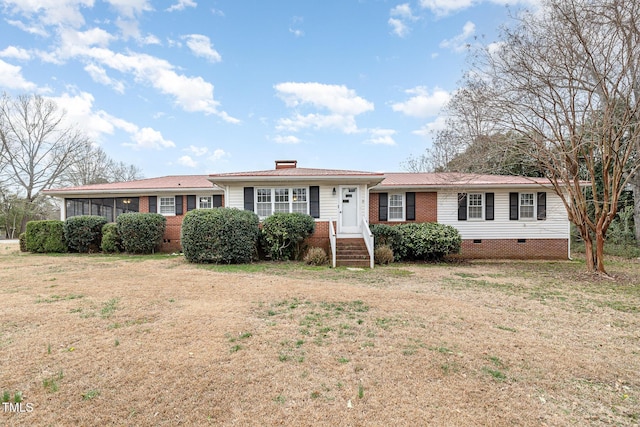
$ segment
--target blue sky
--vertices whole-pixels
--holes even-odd
[[[0,0],[0,91],[13,95],[36,93],[53,99],[66,110],[69,121],[80,127],[114,159],[139,166],[146,177],[271,169],[276,159],[296,159],[301,167],[397,172],[408,157],[421,154],[430,143],[432,131],[442,123],[441,107],[448,101],[466,66],[465,45],[495,42],[498,29],[520,7],[534,7],[538,0],[415,0],[410,2],[374,0],[162,0]]]

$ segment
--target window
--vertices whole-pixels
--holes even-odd
[[[256,192],[257,197],[256,206],[256,211],[259,217],[264,217],[268,216],[272,214],[271,189],[257,189]]]
[[[469,193],[468,196],[468,219],[483,219],[483,193]]]
[[[213,208],[213,203],[212,196],[202,196],[198,198],[198,208],[201,209],[209,209]]]
[[[402,194],[390,194],[388,201],[388,219],[391,221],[400,221],[404,220],[404,199]]]
[[[160,204],[159,213],[165,215],[175,215],[175,197],[160,197]]]
[[[292,212],[296,213],[300,213],[307,214],[307,188],[292,188]]]
[[[275,213],[299,213],[308,214],[309,210],[308,195],[308,188],[258,188],[256,191],[256,212],[259,217],[265,217]]]
[[[274,191],[274,213],[289,213],[289,189],[285,188],[275,188]]]
[[[520,193],[520,199],[519,207],[520,219],[533,219],[535,211],[535,198],[533,193]]]

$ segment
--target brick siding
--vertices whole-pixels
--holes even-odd
[[[404,223],[408,223],[437,222],[437,192],[416,192],[415,205],[415,209],[416,219],[411,221],[379,221],[379,193],[371,193],[369,201],[369,219],[371,224],[387,224],[392,225]]]
[[[565,239],[523,239],[524,241],[518,242],[518,239],[482,239],[474,241],[471,239],[462,241],[461,252],[457,257],[472,259],[568,259],[568,241]]]

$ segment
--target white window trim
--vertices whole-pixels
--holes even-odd
[[[467,193],[467,221],[485,221],[486,201],[485,193]],[[470,209],[472,206],[470,204],[471,199],[471,195],[481,195],[481,203],[480,207],[481,211],[481,217],[472,217],[470,213]],[[478,206],[473,206],[474,208]]]
[[[258,204],[263,204],[266,202],[258,202],[258,190],[270,190],[270,195],[271,213],[269,216],[275,214],[275,207],[276,203],[283,203],[281,202],[276,202],[275,197],[275,189],[286,189],[288,192],[288,202],[289,206],[288,213],[293,213],[293,189],[304,189],[306,194],[305,193],[306,201],[306,209],[304,214],[309,214],[310,206],[310,191],[309,187],[301,186],[292,187],[278,186],[272,187],[263,187],[255,188],[254,193],[254,212],[258,214],[259,218],[266,218],[267,216],[263,216],[258,213]],[[297,201],[294,203],[302,203]]]
[[[158,212],[163,215],[166,216],[174,216],[176,215],[175,210],[176,209],[175,202],[175,196],[159,196],[158,199]],[[173,212],[169,213],[162,212],[162,200],[164,199],[171,199],[172,201],[172,208]]]
[[[406,199],[404,193],[388,193],[387,214],[387,220],[390,222],[401,222],[406,220]],[[400,196],[401,200],[401,218],[391,218],[391,198],[394,196]],[[397,208],[399,206],[392,206]]]
[[[212,209],[213,207],[213,196],[196,196],[197,198],[197,203],[196,208],[199,209]],[[211,206],[209,207],[202,207],[201,202],[202,199],[208,199],[208,204]]]
[[[537,193],[533,192],[518,192],[518,221],[532,221],[537,220]],[[522,208],[524,205],[522,205],[522,195],[527,194],[532,195],[533,205],[525,205],[527,206],[532,206],[533,210],[531,217],[522,217]]]

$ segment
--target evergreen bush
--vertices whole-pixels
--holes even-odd
[[[122,242],[122,246],[125,251],[129,253],[147,254],[154,253],[157,247],[162,243],[162,239],[166,226],[166,219],[163,215],[155,213],[125,213],[118,216],[116,223],[117,225],[117,232]]]
[[[397,226],[393,226],[386,224],[370,224],[370,230],[374,237],[374,246],[376,247],[386,245],[393,249],[399,245],[401,238],[400,233]]]
[[[20,251],[22,252],[26,252],[28,251],[26,245],[26,233],[24,232],[19,235],[19,243]]]
[[[310,215],[299,213],[276,213],[264,219],[261,230],[265,245],[264,250],[273,260],[295,260],[300,259],[304,249],[304,242],[306,238],[312,235],[315,229],[315,220]]]
[[[67,247],[65,242],[63,228],[64,222],[59,220],[40,220],[38,221],[29,221],[26,226],[25,238],[27,251],[35,253],[62,253],[67,252]]]
[[[66,219],[63,226],[64,236],[66,242],[69,250],[81,253],[99,252],[102,238],[102,228],[107,222],[106,218],[101,216],[87,215],[70,217]]]
[[[200,209],[189,211],[185,216],[182,223],[181,236],[182,247],[185,258],[190,262],[197,263],[247,263],[252,261],[256,255],[259,232],[259,218],[255,213],[234,208],[217,208],[215,209]]]
[[[399,233],[400,239],[399,244],[393,248],[396,260],[440,260],[447,255],[459,253],[461,246],[461,237],[457,229],[451,226],[437,223],[408,223],[395,226]]]
[[[101,250],[105,253],[118,253],[122,251],[122,243],[117,230],[117,223],[107,223],[102,227],[102,231]]]

